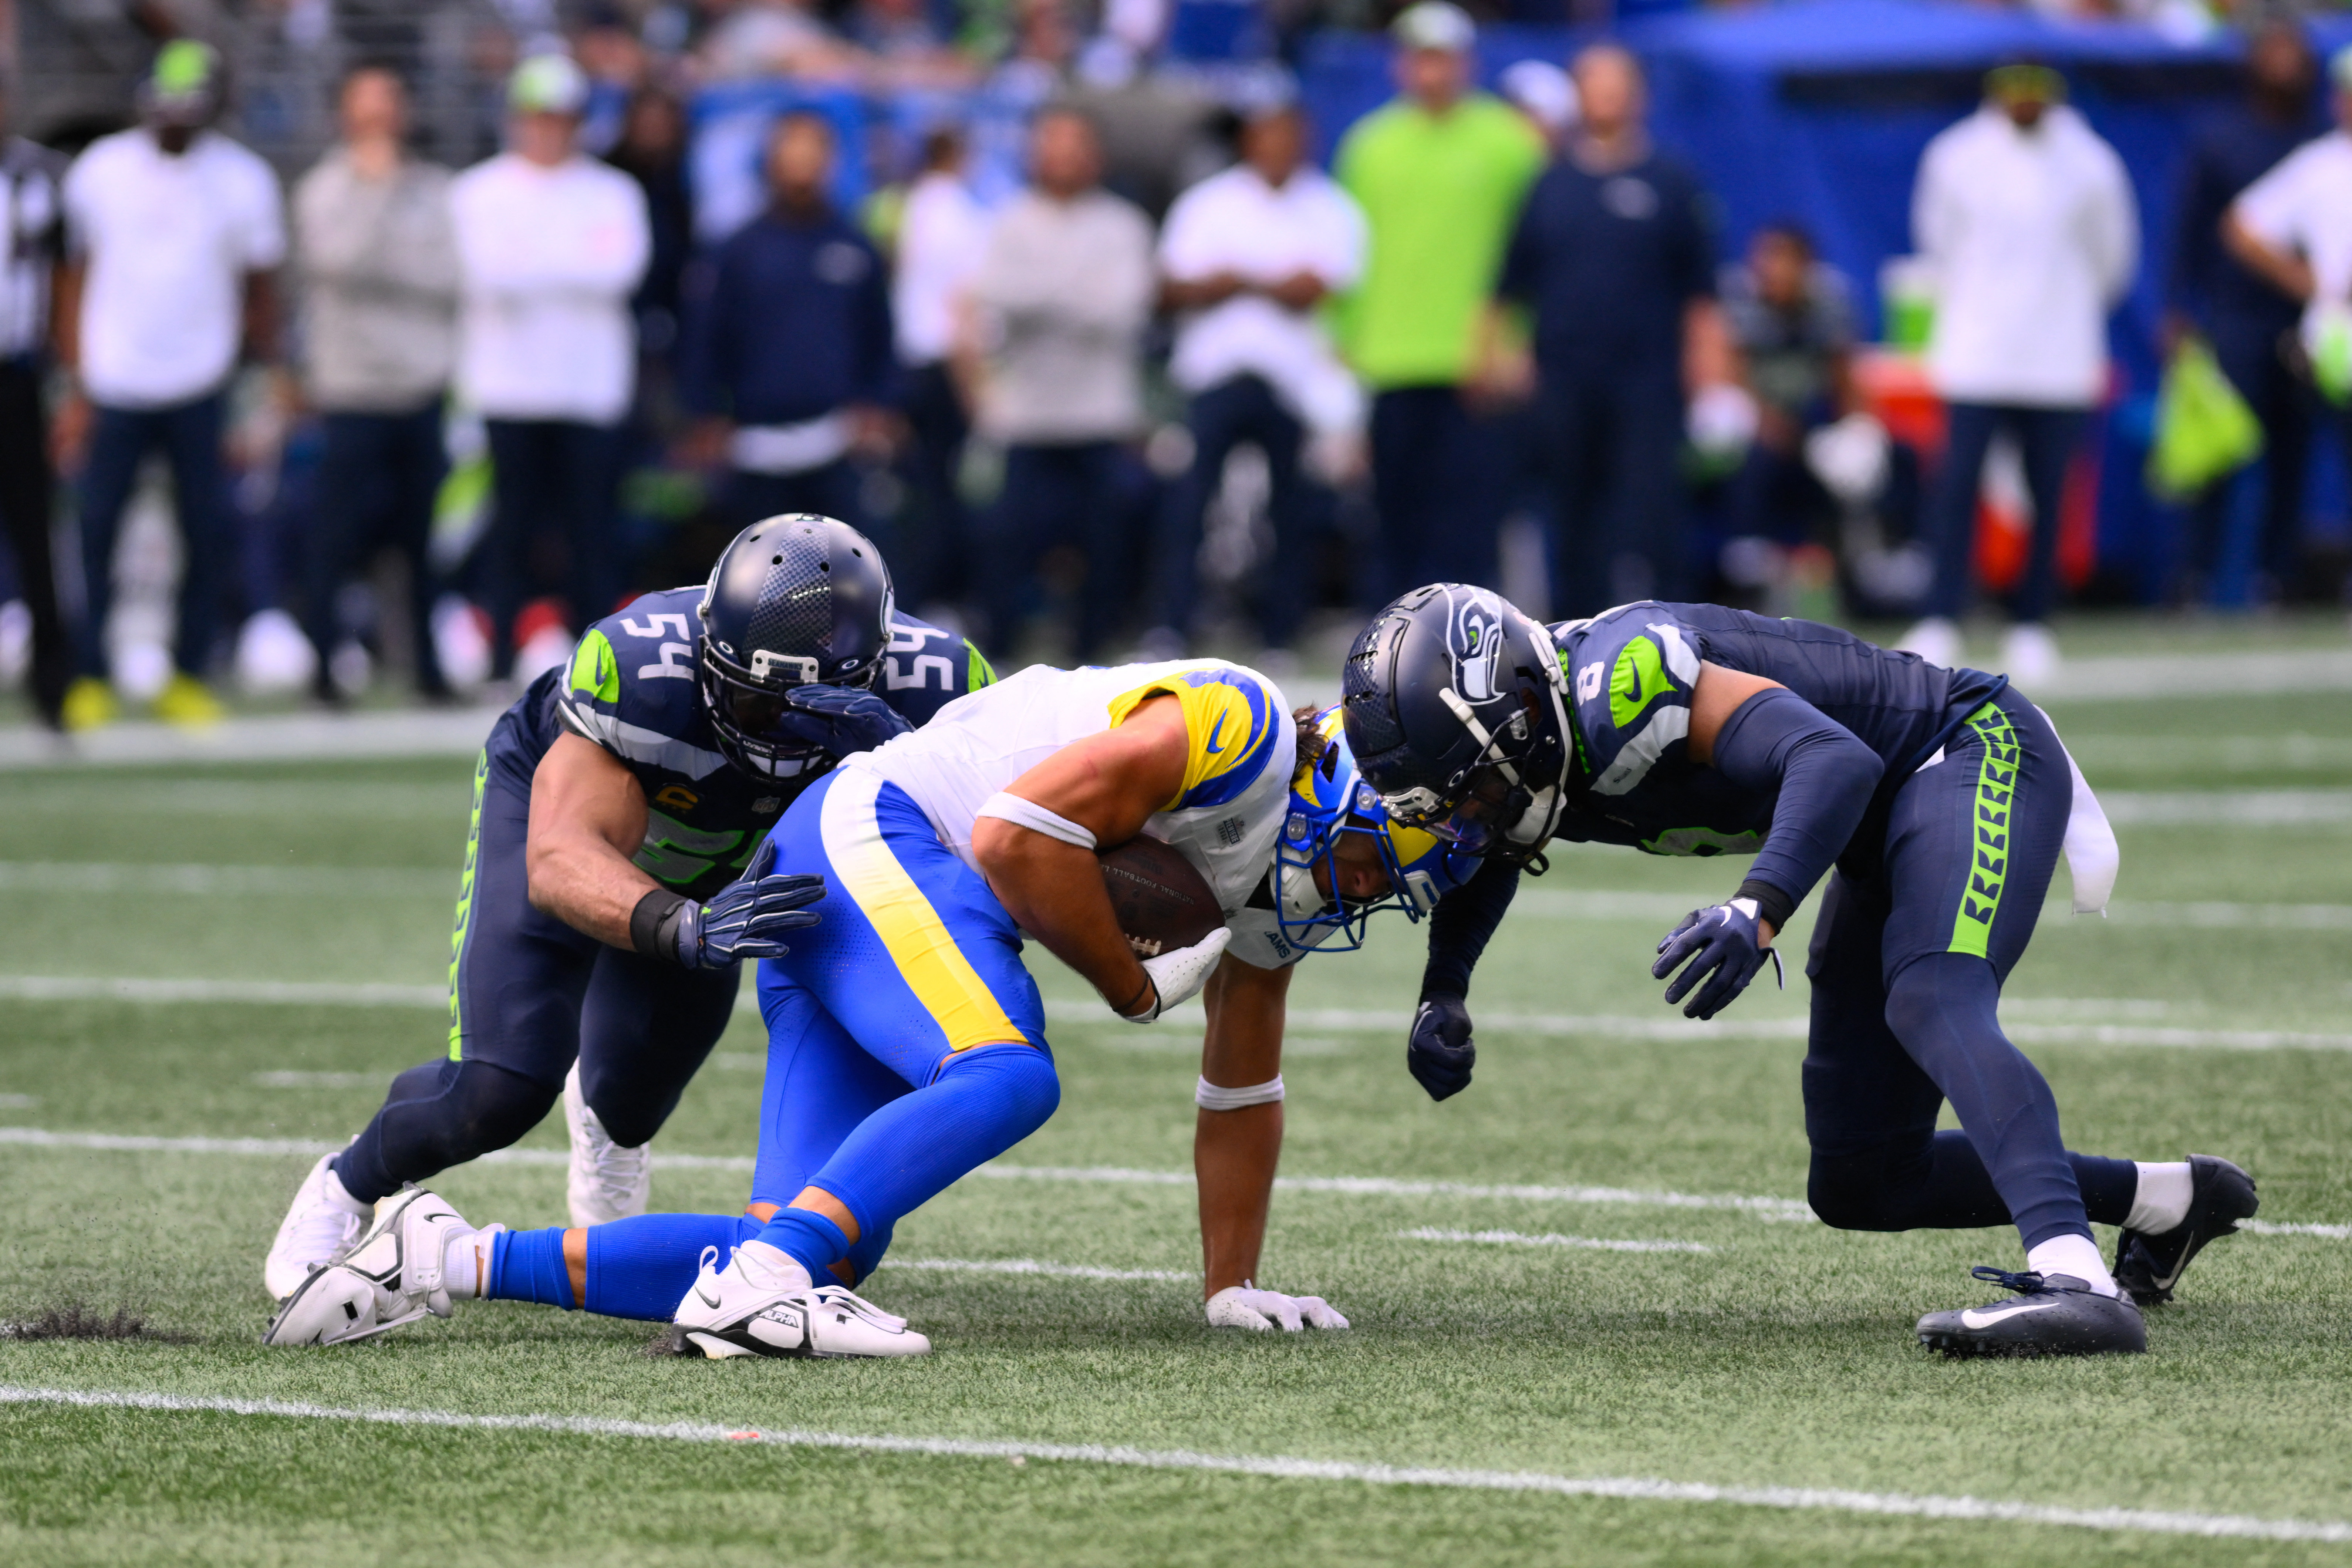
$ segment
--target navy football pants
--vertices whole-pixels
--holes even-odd
[[[730,1022],[740,977],[738,970],[688,971],[607,946],[530,905],[525,862],[529,809],[529,755],[495,733],[478,767],[473,825],[453,940],[451,1020],[448,1054],[398,1075],[383,1107],[334,1167],[350,1194],[369,1203],[454,1165],[513,1143],[547,1115],[576,1056],[587,1101],[616,1142],[634,1146],[654,1136]]]
[[[2089,1235],[2085,1218],[2120,1225],[2137,1193],[2133,1163],[2070,1153],[2062,1141],[2054,1100],[2040,1071],[2000,1032],[1995,1012],[2001,985],[2029,942],[2060,852],[2072,804],[2072,770],[2049,721],[2023,697],[2006,691],[1977,711],[1933,763],[1898,789],[1885,828],[1883,862],[1852,877],[1843,868],[1825,892],[1811,948],[1811,1028],[1802,1082],[1812,1159],[1808,1197],[1822,1220],[1844,1229],[1894,1230],[2017,1225],[2028,1247],[2064,1233]],[[1937,1133],[1937,1112],[1948,1099],[1963,1131]]]

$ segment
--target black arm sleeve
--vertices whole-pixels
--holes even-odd
[[[1881,759],[1855,735],[1786,689],[1775,687],[1747,699],[1724,724],[1715,742],[1712,766],[1743,788],[1778,792],[1772,824],[1742,890],[1768,907],[1765,889],[1776,889],[1787,903],[1761,910],[1779,929],[1837,859],[1866,811],[1885,769]]]
[[[1465,996],[1472,972],[1513,900],[1519,879],[1519,867],[1489,860],[1462,887],[1443,897],[1430,917],[1429,953],[1421,993],[1423,997],[1439,994]]]

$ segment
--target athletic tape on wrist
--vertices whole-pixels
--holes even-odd
[[[1001,791],[982,802],[975,816],[1003,819],[1055,839],[1091,851],[1098,846],[1096,836],[1089,830],[1024,797]]]
[[[641,956],[675,961],[674,942],[665,942],[671,932],[664,931],[669,916],[690,900],[668,889],[649,889],[633,907],[630,921],[631,947]]]
[[[1278,1074],[1269,1081],[1256,1085],[1231,1088],[1212,1085],[1203,1076],[1197,1080],[1195,1095],[1196,1104],[1201,1108],[1213,1110],[1234,1110],[1261,1104],[1281,1101],[1286,1097],[1283,1078]]]

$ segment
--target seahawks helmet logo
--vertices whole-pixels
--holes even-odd
[[[1449,648],[1454,667],[1454,686],[1462,697],[1472,705],[1489,701],[1497,695],[1496,673],[1503,650],[1502,607],[1491,594],[1474,589],[1459,595],[1453,607]]]

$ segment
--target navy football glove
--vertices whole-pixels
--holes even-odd
[[[821,917],[803,907],[825,896],[824,878],[814,874],[773,875],[776,849],[772,839],[763,843],[741,877],[701,903],[657,888],[643,897],[631,918],[633,945],[641,954],[670,960],[688,969],[723,968],[747,959],[782,957],[790,951],[782,939],[782,932],[816,925]]]
[[[771,731],[777,739],[806,744],[837,757],[874,750],[914,727],[911,722],[879,696],[870,691],[832,685],[811,684],[794,687],[783,693],[784,708]]]
[[[1434,1101],[1442,1101],[1467,1087],[1471,1080],[1476,1053],[1472,1036],[1472,1022],[1463,997],[1438,994],[1423,999],[1412,1022],[1408,1046],[1407,1068]]]
[[[1653,978],[1664,978],[1690,960],[1666,989],[1664,1000],[1671,1005],[1699,987],[1684,1010],[1685,1017],[1708,1019],[1742,992],[1769,957],[1784,989],[1785,980],[1778,952],[1761,942],[1759,904],[1753,898],[1737,898],[1726,903],[1693,912],[1660,942]]]

